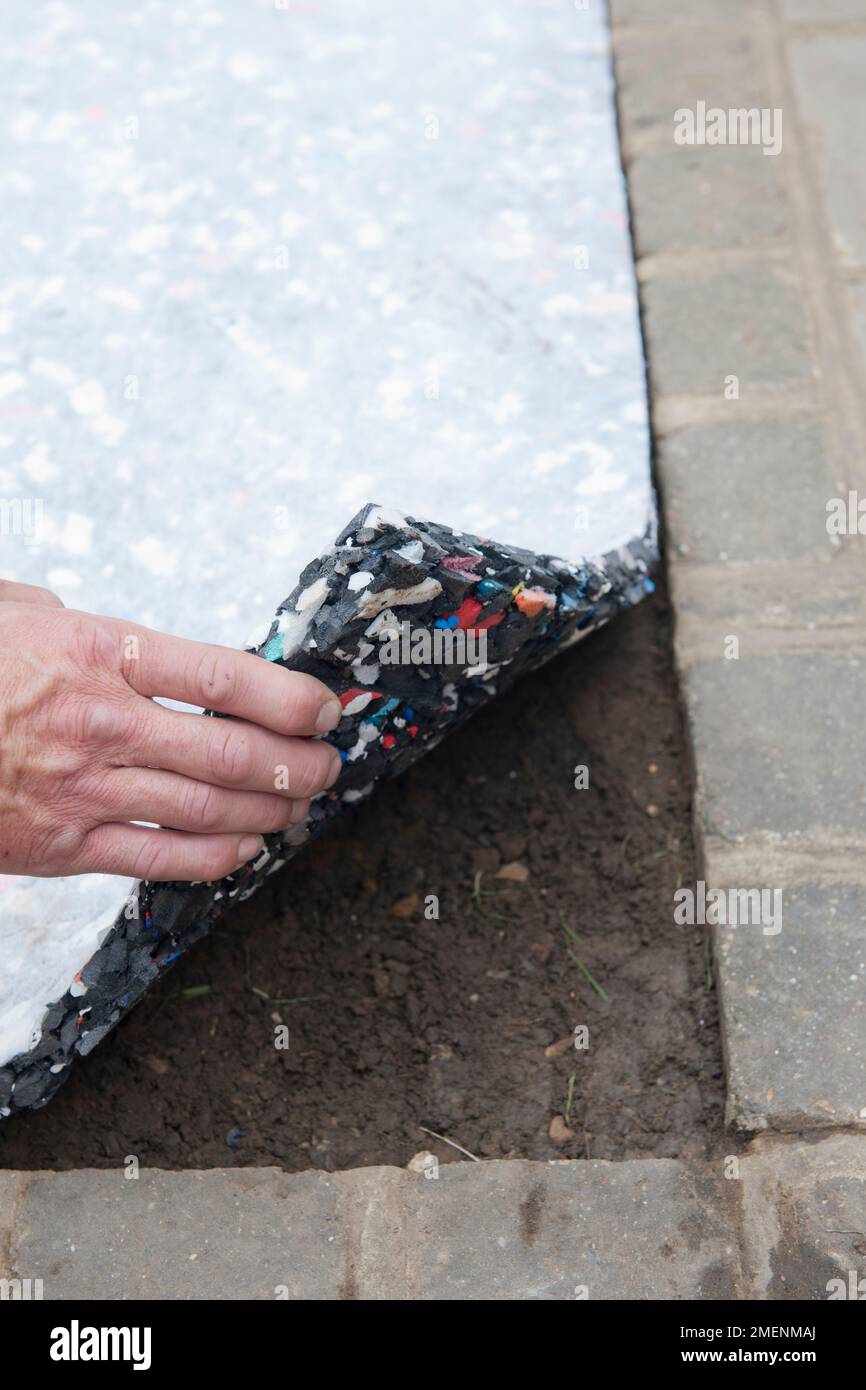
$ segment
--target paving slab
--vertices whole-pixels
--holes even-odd
[[[619,105],[624,120],[626,140],[650,129],[663,133],[668,130],[673,145],[674,115],[679,108],[694,108],[700,99],[708,107],[767,107],[772,106],[758,42],[746,26],[733,22],[715,31],[711,44],[701,39],[692,28],[673,23],[660,26],[646,25],[636,30],[624,29],[618,34],[614,29]]]
[[[851,447],[866,431],[856,403],[866,398],[866,306],[860,281],[866,260],[866,179],[862,74],[866,67],[866,0],[792,0],[751,6],[748,18],[715,6],[665,7],[672,34],[641,0],[614,0],[614,45],[621,86],[620,109],[638,254],[653,410],[660,441],[656,457],[677,626],[676,647],[696,768],[696,817],[708,886],[783,891],[783,927],[777,936],[751,925],[716,929],[716,961],[728,1082],[728,1121],[745,1130],[813,1130],[866,1124],[866,1013],[864,1009],[866,804],[862,696],[866,651],[866,556],[859,536],[832,539],[826,532],[826,502],[863,482],[862,453]],[[701,101],[722,107],[784,108],[783,147],[777,158],[748,146],[671,148],[664,136],[674,107]],[[728,401],[723,390],[735,375],[740,399]]]
[[[784,148],[778,158],[765,157],[760,146],[675,146],[672,140],[669,148],[653,149],[635,156],[628,165],[628,178],[633,197],[636,252],[639,256],[675,249],[750,247],[762,242],[772,245],[786,233],[788,213],[780,164],[784,159]]]
[[[726,659],[721,649],[718,660],[698,662],[684,673],[685,691],[697,764],[699,816],[705,833],[734,838],[763,830],[785,835],[825,833],[866,836],[866,786],[858,742],[863,703],[864,661],[846,650],[842,636],[839,650],[761,655],[744,635],[738,659]]]
[[[667,0],[663,7],[657,0],[609,0],[609,9],[612,25],[639,24],[643,26],[656,25],[669,29],[680,23],[706,23],[722,28],[736,21],[744,21],[754,18],[756,0],[727,0],[723,10],[719,7],[718,0]]]
[[[651,387],[660,394],[715,393],[722,399],[729,378],[736,375],[741,393],[754,385],[777,386],[799,381],[807,382],[816,375],[802,299],[792,276],[780,267],[770,266],[696,275],[676,273],[643,281],[643,298]]]
[[[838,494],[826,455],[821,423],[813,421],[737,421],[738,401],[729,401],[731,423],[687,428],[660,442],[659,463],[668,534],[678,552],[693,561],[791,560],[811,554],[832,554],[834,547],[826,526],[828,499]],[[768,505],[755,506],[756,479],[760,479],[760,493]]]
[[[673,1160],[544,1163],[519,1160],[442,1164],[431,1180],[420,1172],[379,1167],[334,1174],[285,1174],[275,1169],[212,1170],[201,1174],[142,1170],[137,1180],[102,1171],[7,1175],[19,1193],[14,1215],[0,1204],[0,1248],[6,1251],[5,1279],[40,1281],[43,1299],[200,1299],[366,1301],[554,1301],[826,1298],[865,1263],[866,1137],[839,1134],[814,1144],[759,1139],[749,1153],[694,1166]]]
[[[866,103],[863,98],[866,63],[866,31],[858,35],[845,32],[793,37],[790,47],[792,69],[802,113],[823,187],[824,201],[831,222],[837,254],[848,269],[866,267],[866,174],[862,153],[866,142]],[[866,19],[866,6],[860,0],[858,14]]]
[[[212,1170],[170,1173],[143,1169],[137,1179],[127,1179],[121,1166],[115,1172],[87,1170],[27,1175],[26,1189],[18,1202],[8,1258],[13,1276],[42,1280],[44,1299],[118,1299],[275,1298],[282,1287],[290,1298],[314,1299],[335,1296],[345,1268],[344,1227],[339,1218],[335,1185],[328,1175],[317,1172],[288,1176],[275,1169]]]
[[[19,1200],[29,1181],[29,1175],[14,1171],[0,1170],[0,1280],[11,1277],[11,1242]]]
[[[829,1128],[866,1124],[866,1055],[862,1043],[866,1032],[866,889],[853,885],[793,885],[780,888],[778,921],[771,927],[745,924],[715,929],[715,951],[719,969],[728,1090],[727,1121],[747,1133],[769,1129],[794,1132],[824,1124]],[[708,871],[715,886],[722,886],[727,874],[708,856]]]
[[[532,1300],[714,1298],[733,1297],[737,1272],[736,1249],[719,1186],[706,1178],[697,1179],[685,1165],[670,1159],[619,1163],[592,1162],[540,1164],[504,1161],[486,1165],[459,1165],[443,1167],[441,1181],[409,1189],[414,1228],[434,1232],[428,1243],[419,1242],[417,1277],[425,1299],[523,1298]]]
[[[195,1299],[207,1297],[253,1299],[497,1300],[694,1299],[733,1296],[738,1266],[735,1234],[726,1213],[731,1194],[712,1175],[695,1174],[674,1160],[544,1163],[506,1161],[442,1164],[435,1179],[393,1168],[371,1168],[344,1173],[287,1175],[272,1169],[178,1173],[144,1170],[136,1181],[102,1171],[34,1174],[18,1209],[9,1252],[12,1276],[42,1279],[44,1299]]]
[[[866,1272],[866,1138],[840,1134],[816,1144],[758,1142],[741,1165],[742,1219],[744,1280],[753,1298],[770,1300],[831,1299],[842,1302],[852,1296]],[[866,1283],[857,1297],[863,1300]]]
[[[811,21],[819,23],[831,20],[864,19],[864,0],[781,0],[782,11],[786,19],[792,21]]]
[[[681,670],[709,657],[714,660],[724,651],[725,635],[741,633],[744,651],[801,650],[805,640],[815,643],[821,638],[832,647],[844,641],[851,656],[866,657],[866,595],[862,565],[851,547],[828,554],[818,553],[808,559],[802,555],[786,563],[759,558],[735,562],[728,560],[692,562],[691,550],[685,557],[676,556],[671,575],[677,622],[677,652]]]

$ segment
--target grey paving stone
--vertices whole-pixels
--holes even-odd
[[[838,1135],[810,1145],[773,1140],[758,1141],[749,1155],[741,1160],[742,1222],[745,1273],[754,1298],[776,1300],[848,1298],[866,1274],[866,1137]]]
[[[654,150],[636,156],[629,165],[628,176],[634,218],[637,255],[642,256],[665,250],[681,249],[696,250],[747,245],[781,238],[787,230],[787,207],[782,185],[782,164],[785,159],[784,148],[778,157],[766,157],[758,146],[673,146],[669,149]]]
[[[290,1299],[546,1300],[725,1297],[734,1291],[739,1263],[725,1184],[696,1175],[672,1159],[629,1163],[558,1163],[500,1162],[442,1165],[437,1179],[381,1167],[334,1175],[286,1175],[270,1169],[180,1173],[144,1171],[136,1182],[104,1171],[35,1175],[16,1222],[13,1271],[43,1278],[45,1298],[273,1299],[275,1289],[286,1285]]]
[[[172,1173],[144,1169],[137,1180],[124,1179],[123,1172],[87,1171],[34,1174],[18,1212],[12,1247],[15,1275],[43,1279],[44,1299],[275,1299],[277,1289],[285,1286],[291,1299],[335,1298],[344,1272],[343,1226],[338,1216],[336,1189],[330,1176],[314,1172],[289,1176],[270,1168]]]
[[[724,393],[726,377],[737,376],[741,395],[752,385],[774,385],[812,378],[814,371],[801,297],[780,269],[769,267],[697,276],[661,277],[644,282],[643,292],[651,387],[657,392],[674,395],[692,391]]]
[[[704,832],[731,838],[760,830],[786,835],[823,833],[866,834],[866,786],[862,743],[864,663],[843,651],[756,656],[742,643],[739,658],[700,662],[685,672],[685,690],[698,771],[698,808]]]
[[[9,1266],[10,1247],[13,1227],[18,1201],[28,1181],[28,1175],[6,1170],[0,1170],[0,1278],[9,1278],[12,1272]]]
[[[0,1169],[0,1231],[4,1230],[4,1224],[7,1219],[11,1209],[17,1199],[21,1186],[25,1180],[19,1172]]]
[[[828,554],[835,551],[826,527],[826,503],[838,494],[824,452],[822,427],[810,422],[737,422],[738,401],[729,402],[732,423],[685,429],[662,441],[659,447],[659,473],[669,536],[678,553],[700,561],[801,558],[805,554]],[[755,505],[755,478],[760,478],[761,507]]]
[[[863,99],[864,77],[866,70],[866,34],[837,33],[795,39],[790,45],[790,59],[800,106],[823,187],[826,208],[832,224],[837,251],[843,264],[849,267],[866,267],[866,162],[862,156],[866,141],[866,103]],[[858,13],[865,18],[862,4]]]
[[[803,554],[784,561],[777,558],[709,564],[693,562],[690,553],[684,556],[673,546],[668,547],[668,570],[671,595],[676,614],[675,642],[677,659],[681,672],[704,661],[713,664],[726,652],[726,644],[731,635],[740,637],[745,654],[795,651],[817,643],[850,651],[852,657],[866,657],[866,592],[862,567],[852,546],[830,553]]]
[[[618,98],[627,137],[646,127],[668,128],[673,149],[674,113],[681,108],[695,109],[697,101],[704,101],[707,108],[771,108],[770,94],[756,42],[746,25],[733,23],[712,35],[712,43],[696,37],[694,31],[669,25],[618,35],[615,48]]]
[[[787,1130],[866,1124],[866,890],[852,886],[828,887],[809,885],[781,889],[781,910],[773,927],[744,924],[716,928],[716,965],[722,1008],[727,1069],[729,1122],[747,1130]],[[708,882],[716,883],[711,855],[707,867]]]
[[[178,1173],[144,1170],[137,1182],[104,1172],[3,1174],[0,1181],[26,1191],[18,1206],[9,1278],[42,1278],[45,1299],[243,1299],[535,1301],[828,1297],[828,1282],[863,1270],[863,1208],[866,1195],[866,1139],[842,1134],[811,1145],[760,1138],[733,1168],[728,1156],[697,1168],[671,1160],[612,1163],[508,1161],[442,1164],[435,1180],[393,1168],[287,1175],[273,1169]]]
[[[633,1162],[534,1163],[504,1161],[443,1166],[439,1182],[420,1180],[413,1193],[412,1220],[417,1233],[417,1296],[432,1300],[525,1299],[529,1300],[707,1298],[733,1297],[736,1275],[735,1233],[726,1210],[724,1185],[697,1182],[685,1166],[671,1159]]]
[[[807,21],[820,22],[829,20],[866,18],[866,5],[863,0],[781,0],[784,19],[791,21]]]
[[[717,0],[667,0],[661,5],[658,0],[610,0],[609,9],[612,24],[663,25],[667,30],[681,22],[690,23],[705,23],[722,28],[731,21],[753,19],[763,7],[760,0],[727,0],[722,9]]]

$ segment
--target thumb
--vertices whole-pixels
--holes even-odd
[[[0,581],[0,602],[7,602],[30,603],[45,606],[64,607],[62,600],[49,589],[39,586],[23,584],[11,581]]]

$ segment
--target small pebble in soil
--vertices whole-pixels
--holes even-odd
[[[518,883],[525,883],[529,877],[529,870],[526,865],[518,861],[514,861],[503,865],[495,875],[496,879],[501,880]]]
[[[551,1118],[548,1132],[551,1140],[555,1143],[562,1144],[567,1142],[574,1137],[574,1131],[569,1128],[561,1116],[556,1115]]]
[[[417,1153],[410,1159],[406,1166],[407,1170],[411,1172],[425,1175],[428,1173],[435,1174],[438,1167],[438,1159],[429,1151],[424,1150]]]

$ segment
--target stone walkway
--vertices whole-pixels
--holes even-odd
[[[826,1298],[829,1279],[847,1280],[852,1258],[847,1233],[863,1221],[860,1139],[841,1135],[814,1145],[764,1140],[726,1176],[720,1169],[695,1171],[672,1159],[611,1163],[502,1161],[444,1164],[433,1182],[419,1173],[385,1167],[289,1175],[270,1168],[168,1173],[152,1170],[126,1181],[121,1171],[0,1176],[0,1200],[11,1224],[2,1257],[15,1277],[43,1280],[44,1298],[482,1300]]]
[[[866,537],[827,533],[827,502],[866,492],[866,109],[866,0],[611,0],[623,146],[632,206],[680,667],[695,755],[704,874],[709,887],[781,892],[782,929],[718,927],[716,949],[732,1126],[753,1137],[745,1153],[699,1169],[676,1161],[448,1164],[435,1180],[391,1168],[289,1175],[272,1170],[142,1173],[0,1174],[0,1278],[43,1280],[44,1297],[468,1299],[826,1298],[831,1279],[851,1290],[866,1273],[866,737],[861,711],[866,642]],[[673,112],[706,107],[782,110],[781,151],[767,156],[760,145],[677,145]]]
[[[672,591],[677,614],[676,652],[688,708],[698,779],[698,816],[707,882],[718,888],[764,887],[782,892],[783,928],[774,935],[752,927],[718,931],[717,959],[728,1073],[730,1122],[747,1130],[797,1131],[861,1125],[866,1118],[866,740],[861,716],[866,656],[866,536],[829,535],[827,503],[857,490],[866,503],[866,128],[862,89],[866,60],[866,0],[788,0],[717,5],[707,0],[672,7],[690,18],[676,27],[653,20],[662,8],[640,0],[616,0],[614,34],[624,156],[631,194]],[[781,110],[781,152],[767,155],[760,145],[675,145],[672,112],[702,101],[709,107]]]

